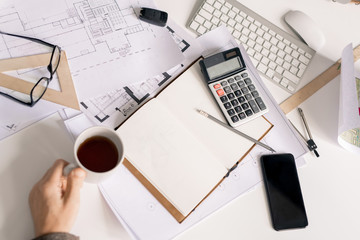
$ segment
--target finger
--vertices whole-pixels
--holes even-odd
[[[67,178],[67,188],[66,188],[64,197],[66,205],[67,203],[73,205],[79,204],[80,200],[80,188],[82,187],[84,179],[85,179],[86,173],[83,169],[79,168],[74,168],[70,173]]]
[[[57,159],[52,166],[47,172],[44,176],[44,180],[47,181],[54,182],[58,182],[61,178],[63,174],[62,174],[64,166],[69,163],[62,159]]]

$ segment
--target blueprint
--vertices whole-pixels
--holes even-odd
[[[97,125],[103,125],[114,128],[118,126],[130,115],[144,103],[160,91],[169,83],[173,80],[174,76],[176,76],[201,55],[202,49],[196,41],[196,40],[189,36],[182,28],[170,21],[166,28],[178,46],[179,50],[184,54],[185,58],[181,63],[166,71],[145,80],[146,81],[126,85],[122,88],[114,90],[102,95],[82,101],[80,103],[81,109],[87,116],[90,119]]]
[[[60,46],[67,54],[70,68],[79,100],[87,99],[123,86],[125,84],[138,81],[165,71],[178,64],[184,57],[165,29],[140,21],[137,16],[141,6],[151,6],[153,2],[146,0],[64,0],[50,1],[34,0],[29,3],[13,4],[0,10],[0,27],[2,31],[34,37]],[[0,44],[0,58],[6,58],[34,54],[40,51],[34,44],[9,37],[3,35]]]
[[[90,115],[96,124],[102,124],[105,120],[110,127],[119,124],[119,119],[111,123],[111,119],[118,119],[116,112],[125,117],[130,106],[140,104],[144,98],[146,91],[150,94],[165,83],[176,70],[184,66],[184,53],[189,51],[190,45],[170,27],[163,28],[151,25],[141,21],[136,17],[141,7],[154,7],[152,0],[47,0],[20,1],[16,0],[6,0],[0,2],[0,30],[6,32],[38,38],[51,43],[59,45],[66,52],[73,80],[82,109]],[[46,116],[63,108],[62,106],[46,101],[40,101],[32,109],[0,97],[0,108],[2,115],[0,122],[0,139],[9,135]],[[48,52],[47,48],[36,43],[0,34],[0,59],[4,59]],[[31,82],[35,72],[46,73],[46,68],[26,69],[5,73]],[[104,103],[104,95],[112,100],[120,100],[116,107],[109,110],[109,105],[100,107],[100,103]],[[50,83],[49,88],[61,90],[55,77]],[[138,95],[138,102],[134,99]],[[96,109],[100,111],[93,114]]]

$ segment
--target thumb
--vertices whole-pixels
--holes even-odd
[[[74,168],[70,173],[67,178],[67,184],[64,197],[65,199],[65,203],[74,204],[79,204],[80,200],[80,190],[83,184],[84,178],[85,180],[86,173],[83,169],[79,168]]]

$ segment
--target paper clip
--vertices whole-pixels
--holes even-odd
[[[304,114],[302,109],[300,108],[298,108],[298,111],[303,122],[305,126],[309,139],[307,140],[300,132],[292,123],[290,120],[290,122],[295,129],[303,139],[306,143],[310,151],[314,151],[315,154],[318,158],[319,156],[319,155],[317,151],[316,152],[317,146],[312,138],[312,136],[309,128]]]

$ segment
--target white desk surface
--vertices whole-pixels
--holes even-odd
[[[337,140],[339,79],[335,79],[301,105],[305,113],[321,157],[317,159],[311,152],[305,156],[308,165],[299,169],[299,173],[309,224],[305,229],[278,232],[272,229],[263,183],[253,191],[235,200],[194,227],[180,235],[177,239],[330,239],[360,239],[360,156],[347,152],[338,145]],[[305,83],[319,74],[341,56],[342,49],[351,41],[355,47],[360,43],[360,33],[358,25],[360,21],[360,7],[353,4],[342,5],[328,0],[256,0],[241,0],[242,3],[285,30],[290,31],[281,18],[289,10],[302,10],[321,26],[326,37],[326,45],[319,51],[306,75]],[[50,165],[55,157],[71,158],[71,153],[63,154],[61,149],[68,149],[69,146],[53,146],[49,143],[44,154],[49,157],[49,161],[38,161],[36,166],[26,161],[28,157],[25,151],[33,147],[29,145],[17,150],[15,149],[22,144],[21,139],[16,139],[9,152],[17,151],[18,159],[10,161],[6,150],[0,146],[1,197],[0,202],[0,239],[30,239],[33,235],[32,224],[27,203],[27,197],[31,187]],[[124,228],[117,220],[105,202],[96,186],[85,183],[82,191],[80,212],[73,230],[74,233],[81,235],[82,239],[131,239]],[[168,12],[170,17],[178,24],[184,28],[194,8],[200,0],[155,0],[159,8]],[[279,103],[289,96],[277,87],[266,81],[270,90]],[[297,113],[293,111],[287,115],[296,125],[301,123]],[[359,70],[359,64],[355,67]]]

